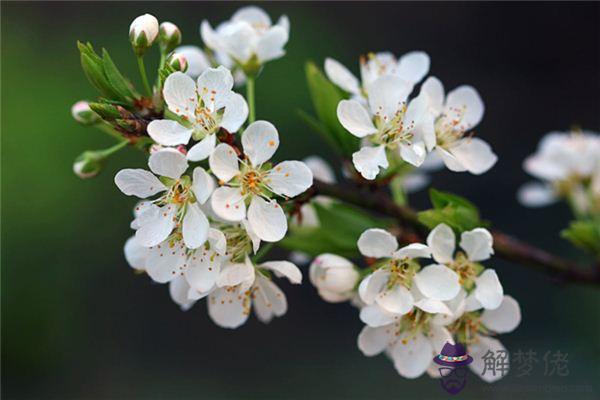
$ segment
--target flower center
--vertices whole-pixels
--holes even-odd
[[[474,312],[469,312],[464,314],[458,319],[447,327],[449,331],[457,337],[458,342],[468,344],[476,342],[479,335],[488,335],[488,329],[480,322],[481,312],[476,311]]]
[[[385,145],[389,148],[394,149],[400,144],[410,144],[414,136],[412,132],[414,128],[414,122],[412,121],[405,125],[404,117],[406,113],[407,107],[405,102],[402,102],[391,119],[386,115],[382,115],[381,109],[375,113],[375,123],[378,129],[378,133],[375,137],[374,140],[376,144]]]
[[[409,288],[411,287],[413,277],[420,268],[417,262],[408,258],[401,259],[391,259],[385,267],[390,271],[390,276],[388,280],[388,290],[399,284]]]
[[[222,231],[226,238],[227,246],[226,257],[230,258],[234,262],[244,262],[246,255],[252,251],[252,243],[251,239],[244,228],[240,225],[224,225],[217,228]]]
[[[456,256],[454,261],[449,264],[448,267],[455,271],[459,277],[459,283],[468,290],[472,288],[474,284],[474,280],[479,274],[483,269],[483,268],[480,264],[470,261],[467,257],[463,252],[457,252]]]
[[[464,136],[469,127],[461,123],[466,111],[466,106],[462,108],[451,108],[450,115],[444,114],[437,118],[435,125],[435,130],[437,145],[443,148],[448,149],[455,143]]]

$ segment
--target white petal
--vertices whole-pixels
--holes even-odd
[[[414,300],[411,294],[407,288],[400,284],[396,284],[391,290],[382,291],[376,298],[376,301],[379,306],[386,311],[395,314],[405,314],[412,310],[414,304]]]
[[[314,177],[315,178],[327,183],[336,183],[336,177],[334,172],[327,162],[320,157],[316,156],[310,156],[302,160],[311,171]]]
[[[176,243],[172,246],[166,242],[155,246],[150,251],[147,260],[146,271],[151,278],[156,282],[161,283],[165,283],[170,281],[182,273],[185,268],[184,265],[186,262],[185,249],[183,245],[184,244]]]
[[[193,78],[197,78],[200,74],[210,67],[210,63],[203,51],[197,46],[187,45],[189,46],[182,46],[178,47],[174,50],[174,54],[181,55],[186,59],[188,66],[187,70],[185,72],[187,75]]]
[[[358,347],[365,356],[374,356],[384,351],[392,340],[394,332],[394,326],[384,326],[376,328],[365,326],[361,331],[358,337]]]
[[[224,107],[233,87],[233,78],[230,71],[226,68],[222,66],[215,68],[210,68],[204,71],[197,80],[197,88],[198,94],[204,105],[207,108],[212,112]]]
[[[246,22],[251,25],[267,27],[271,27],[271,21],[269,16],[264,10],[257,6],[246,6],[241,8],[234,13],[231,18],[232,21],[242,21]]]
[[[233,23],[227,23],[223,30],[219,28],[219,44],[225,52],[240,64],[245,64],[254,53],[255,44],[258,39],[257,31],[249,24],[242,21]]]
[[[212,172],[217,178],[223,182],[227,182],[240,173],[239,172],[238,157],[233,147],[224,143],[220,143],[209,156],[209,165]]]
[[[116,186],[125,194],[129,196],[133,195],[140,198],[146,198],[167,189],[160,181],[157,177],[147,170],[139,169],[123,169],[117,173],[114,179]]]
[[[408,258],[431,258],[431,251],[428,246],[418,243],[413,243],[408,245],[401,248],[393,254],[393,257],[397,259]]]
[[[454,172],[462,172],[466,171],[465,166],[460,162],[457,159],[453,154],[438,146],[436,148],[436,152],[448,169]]]
[[[225,109],[220,125],[226,130],[231,133],[237,132],[246,120],[249,112],[248,106],[244,97],[236,93],[231,93],[226,100],[224,105]]]
[[[251,226],[247,219],[245,219],[241,221],[243,226],[251,240],[253,249],[253,253],[256,254],[260,247],[261,241],[261,240]]]
[[[455,158],[459,164],[463,166],[469,172],[477,175],[482,174],[490,169],[497,162],[497,157],[493,152],[489,144],[478,138],[467,138],[461,140],[456,146],[452,147],[449,151]]]
[[[239,286],[232,289],[219,289],[211,293],[208,300],[208,309],[209,315],[214,322],[221,327],[234,329],[244,324],[248,318],[249,314],[249,310],[243,305],[248,296]]]
[[[181,144],[187,144],[189,141],[192,134],[192,130],[185,127],[175,121],[169,120],[152,120],[146,129],[150,137],[156,142],[164,146],[175,146]]]
[[[436,300],[446,301],[455,297],[458,293],[460,289],[459,277],[453,270],[443,265],[437,265],[433,264],[423,268],[420,272],[415,275],[414,280],[415,283],[424,296]]]
[[[193,204],[188,204],[186,212],[183,221],[182,232],[185,245],[191,249],[195,249],[203,245],[206,241],[208,236],[209,222],[207,218],[196,203]]]
[[[399,59],[396,72],[398,76],[410,83],[414,84],[422,80],[426,76],[429,71],[430,63],[430,58],[425,52],[419,51],[414,51],[404,55]]]
[[[158,175],[174,179],[178,179],[188,169],[188,164],[185,156],[177,150],[168,148],[156,152],[150,155],[148,164],[151,171]]]
[[[255,287],[254,298],[253,300],[254,310],[257,316],[263,323],[267,323],[275,316],[279,317],[285,314],[287,310],[287,301],[285,295],[277,285],[269,279],[268,279],[258,274]]]
[[[477,228],[470,231],[461,233],[461,237],[460,246],[467,254],[469,260],[476,262],[488,259],[494,253],[493,246],[493,238],[491,234],[487,229],[481,228]]]
[[[205,252],[203,248],[193,253],[193,254],[188,260],[188,266],[185,272],[185,277],[190,287],[196,291],[203,293],[208,291],[214,287],[220,272],[220,265],[221,259],[213,252]]]
[[[244,152],[250,160],[253,166],[257,166],[267,161],[273,156],[279,145],[279,138],[278,133],[274,125],[266,121],[255,121],[246,128],[242,135],[242,139],[241,139]]]
[[[193,172],[193,176],[192,189],[197,200],[200,204],[204,204],[208,199],[214,190],[215,186],[215,182],[211,175],[206,172],[202,167],[196,167]]]
[[[146,260],[149,251],[147,247],[142,246],[134,236],[127,239],[124,248],[124,253],[126,260],[131,267],[138,270],[145,270],[145,264]]]
[[[358,151],[354,153],[352,157],[353,163],[356,169],[365,179],[372,180],[379,174],[381,168],[385,169],[389,166],[385,150],[385,146],[381,145],[376,147],[363,147]]]
[[[197,107],[197,98],[196,85],[190,77],[181,72],[176,72],[169,75],[164,83],[163,95],[169,109],[176,114],[192,121],[195,117],[195,111]]]
[[[433,350],[435,354],[439,354],[446,343],[455,344],[454,340],[451,333],[444,327],[431,324],[430,327],[430,331],[427,336],[432,346]]]
[[[136,232],[136,237],[140,244],[143,246],[149,247],[157,245],[164,241],[171,233],[175,225],[175,221],[174,221],[177,210],[175,206],[171,205],[166,205],[162,207],[153,206],[152,211],[144,214],[148,217]]]
[[[225,255],[227,247],[226,237],[224,233],[218,229],[210,228],[208,235],[208,240],[210,244],[212,250],[216,251],[220,255]]]
[[[369,326],[374,327],[379,327],[391,324],[397,317],[397,316],[382,309],[379,305],[374,304],[362,308],[360,312],[360,320]]]
[[[434,260],[440,263],[447,263],[452,262],[454,258],[453,255],[455,247],[455,243],[456,239],[454,233],[450,227],[443,223],[436,226],[430,233],[427,238],[427,243],[432,252]]]
[[[214,50],[218,50],[219,46],[219,42],[218,35],[214,30],[208,21],[203,20],[200,27],[200,31],[202,39],[206,46]]]
[[[183,311],[186,311],[196,302],[188,298],[189,286],[184,277],[178,276],[169,282],[169,292],[172,300],[177,304],[178,304]]]
[[[427,175],[423,173],[413,172],[407,174],[404,178],[402,182],[402,187],[406,193],[414,193],[419,191],[427,187],[431,183],[431,178]]]
[[[486,269],[482,274],[475,279],[476,285],[474,292],[475,297],[482,305],[485,309],[494,309],[499,307],[502,301],[504,292],[495,270],[491,269]]]
[[[519,304],[513,297],[506,295],[499,307],[493,310],[485,310],[481,316],[481,322],[489,329],[497,333],[508,333],[514,330],[520,324],[521,318],[521,312]]]
[[[282,209],[275,200],[266,201],[258,196],[254,196],[248,209],[248,220],[253,230],[260,239],[267,242],[275,242],[281,240],[285,235],[287,231],[287,219]]]
[[[459,109],[462,116],[461,126],[466,129],[470,129],[477,125],[482,119],[484,111],[484,104],[478,92],[472,86],[461,86],[448,93],[446,100],[446,104],[445,111],[448,116],[454,117]]]
[[[256,52],[259,62],[263,63],[272,60],[282,57],[285,54],[284,47],[288,40],[289,36],[285,28],[278,26],[273,26],[260,38],[256,46]]]
[[[254,267],[247,259],[246,262],[240,263],[232,263],[222,266],[216,281],[216,285],[219,287],[230,287],[242,284],[248,287],[254,282],[255,274]]]
[[[306,191],[313,184],[313,176],[311,171],[302,161],[285,161],[276,165],[267,175],[267,182],[269,187],[273,192],[282,196],[290,197],[294,197]]]
[[[359,84],[358,80],[347,68],[337,61],[331,58],[326,58],[324,66],[325,72],[328,78],[335,84],[345,91],[354,94],[359,94],[360,92]]]
[[[209,157],[215,148],[216,142],[216,134],[209,134],[200,141],[192,146],[189,150],[187,154],[187,159],[190,161],[195,161],[195,162],[204,160]]]
[[[471,293],[465,300],[464,312],[470,312],[479,310],[483,307],[481,303],[475,298],[475,293]]]
[[[359,285],[359,295],[362,300],[367,304],[373,304],[377,295],[383,290],[388,281],[390,273],[387,271],[382,269],[378,269],[373,273],[364,278]]]
[[[302,274],[300,270],[297,266],[292,263],[288,261],[270,261],[261,264],[260,267],[269,270],[273,271],[278,278],[285,277],[292,283],[295,284],[300,284],[302,281]]]
[[[411,144],[402,144],[399,146],[400,154],[401,158],[408,163],[418,167],[424,162],[427,152],[426,154],[425,146],[423,142],[418,142]]]
[[[397,239],[391,234],[385,230],[377,228],[372,229],[369,229],[362,233],[358,240],[357,244],[358,248],[363,256],[376,258],[391,257],[398,247]]]
[[[365,107],[356,100],[341,100],[337,107],[337,117],[342,126],[352,134],[357,137],[361,138],[377,132],[377,128],[373,124],[371,117]]]
[[[508,368],[510,361],[509,355],[504,346],[496,339],[484,336],[479,336],[478,341],[470,346],[469,345],[468,353],[472,356],[473,361],[470,365],[470,369],[480,378],[487,382],[494,382],[500,379],[508,373],[508,371],[503,375],[497,368],[485,368],[485,362],[484,358],[489,351],[496,360],[501,356],[506,356],[506,367]],[[485,369],[485,374],[483,374],[484,370]]]
[[[432,346],[429,340],[422,334],[417,334],[416,337],[412,337],[411,334],[403,334],[397,342],[391,351],[391,356],[394,362],[394,365],[398,373],[403,377],[411,379],[421,376],[428,368],[434,355]]]
[[[439,300],[435,300],[427,298],[424,298],[415,302],[414,306],[428,313],[433,314],[444,314],[450,316],[452,315],[452,312],[445,303]]]
[[[213,193],[211,197],[211,206],[216,215],[228,221],[240,221],[244,219],[246,215],[246,208],[243,197],[239,188],[223,187],[218,187]]]
[[[443,105],[445,96],[444,93],[445,93],[444,88],[440,80],[435,77],[430,77],[425,80],[421,87],[420,95],[418,96],[425,95],[428,101],[428,106],[431,113],[436,117],[440,115],[443,110]]]
[[[557,201],[556,193],[551,185],[538,182],[529,182],[520,187],[517,193],[517,198],[522,205],[529,207],[544,207]]]
[[[412,90],[412,84],[397,76],[389,75],[385,75],[380,77],[371,84],[369,88],[369,105],[373,114],[385,120],[391,120],[406,101],[408,96]]]
[[[466,300],[465,300],[467,295],[465,290],[461,288],[457,296],[449,301],[445,302],[445,304],[450,310],[452,314],[451,315],[443,314],[437,314],[433,319],[432,323],[437,325],[446,326],[452,323],[457,319],[462,316],[465,311]]]

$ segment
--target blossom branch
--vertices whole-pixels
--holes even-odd
[[[593,266],[594,268],[584,269],[574,262],[551,253],[498,230],[493,230],[492,234],[494,238],[494,247],[496,255],[508,261],[517,263],[546,273],[558,281],[581,284],[600,285],[600,266]],[[409,229],[399,234],[399,241],[404,242],[414,241],[415,237],[425,237],[428,229],[418,221],[417,212],[409,207],[397,205],[387,194],[377,187],[363,187],[361,191],[354,188],[348,188],[338,184],[329,184],[315,179],[313,187],[315,193],[339,199],[351,204],[392,217],[397,220],[402,227]]]

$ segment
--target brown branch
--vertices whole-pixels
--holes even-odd
[[[531,245],[503,232],[492,230],[495,254],[503,259],[535,269],[546,273],[558,281],[592,285],[600,285],[600,269],[597,265],[586,269],[581,267],[576,263]],[[328,184],[315,179],[313,187],[315,193],[332,197],[393,218],[398,221],[400,226],[410,231],[399,238],[403,241],[414,241],[415,235],[423,239],[427,235],[428,229],[418,221],[417,212],[411,208],[397,205],[387,194],[377,187],[364,187],[350,188],[340,185]]]

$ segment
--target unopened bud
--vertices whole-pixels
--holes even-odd
[[[83,179],[91,178],[95,176],[101,171],[102,167],[102,161],[104,160],[104,156],[100,152],[92,151],[86,151],[77,157],[73,165],[73,170],[75,174],[79,177]]]
[[[179,71],[184,72],[187,70],[188,66],[187,60],[182,54],[174,53],[169,57],[168,62],[169,66],[173,68],[175,71]]]
[[[78,122],[84,125],[92,125],[100,121],[100,117],[91,109],[89,103],[86,101],[78,101],[72,106],[71,111],[73,118]]]
[[[318,290],[319,295],[325,300],[329,302],[339,302],[347,300],[353,297],[355,287],[358,282],[360,276],[350,261],[342,257],[332,254],[320,254],[313,262],[310,267],[310,279],[312,283]]]
[[[174,49],[181,43],[182,37],[181,32],[178,27],[174,24],[170,22],[164,22],[160,24],[159,33],[159,44],[164,52],[167,53],[171,52]]]
[[[130,41],[134,49],[135,53],[139,56],[143,55],[148,48],[152,46],[158,35],[159,31],[159,27],[158,20],[153,16],[149,14],[144,14],[134,19],[130,26],[129,35]]]

